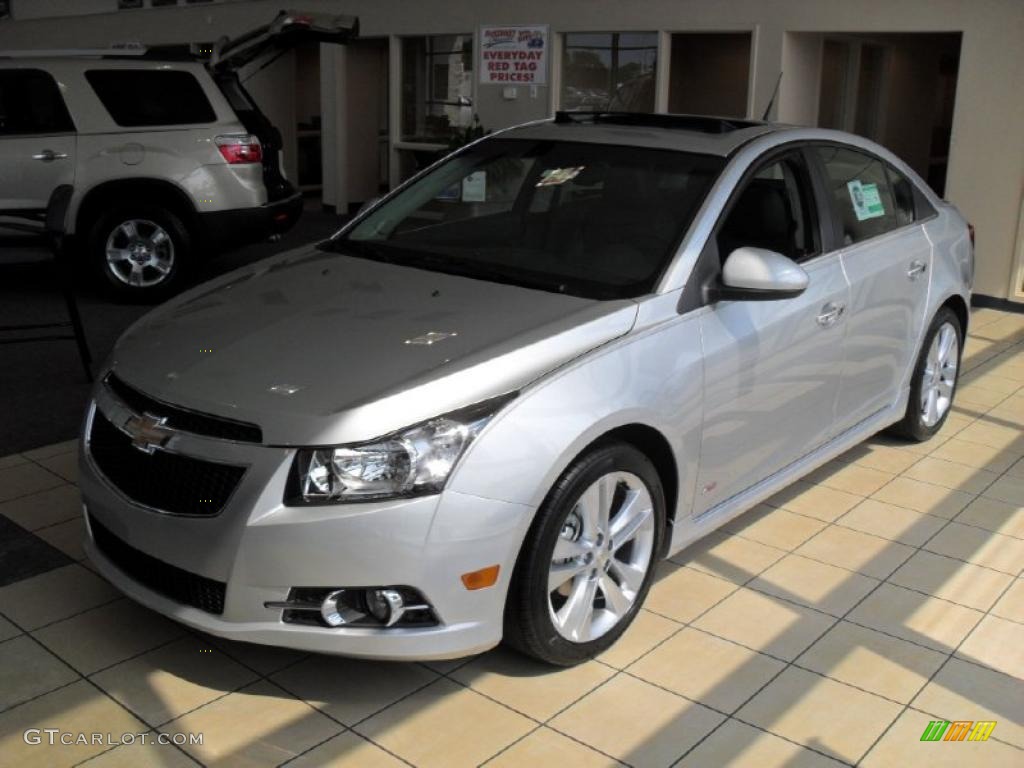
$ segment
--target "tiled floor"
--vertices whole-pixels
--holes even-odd
[[[0,537],[14,574],[0,589],[0,765],[278,765],[474,765],[801,766],[1024,765],[1024,316],[981,310],[974,315],[956,411],[940,435],[926,444],[910,445],[882,437],[872,439],[663,565],[645,610],[620,642],[596,661],[568,670],[551,670],[500,649],[474,659],[429,664],[371,663],[229,643],[191,632],[123,599],[82,562],[72,443],[0,459]],[[203,733],[203,745],[27,744],[22,734],[31,727],[73,733]],[[930,719],[998,721],[985,743],[922,743],[920,736]]]

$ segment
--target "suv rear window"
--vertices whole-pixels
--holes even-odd
[[[200,84],[191,73],[182,71],[113,69],[115,70],[90,70],[85,73],[86,78],[113,119],[120,126],[131,127],[180,125],[215,122],[216,116]]]
[[[13,68],[0,70],[0,135],[33,135],[73,132],[74,127],[56,83],[51,75],[41,70]]]

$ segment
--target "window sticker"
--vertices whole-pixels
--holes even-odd
[[[877,185],[873,183],[863,184],[858,180],[854,180],[847,183],[848,190],[853,208],[858,221],[879,217],[885,214],[884,206],[881,200]]]
[[[486,171],[476,171],[466,176],[462,182],[462,202],[486,202]]]
[[[542,172],[540,181],[534,185],[538,188],[563,184],[573,179],[583,171],[586,166],[571,167],[547,169]]]

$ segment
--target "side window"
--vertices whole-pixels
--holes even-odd
[[[85,77],[113,119],[119,126],[134,127],[198,124],[215,122],[216,116],[200,84],[192,74],[184,71],[131,69],[87,70]]]
[[[901,225],[897,215],[897,208],[883,162],[872,156],[858,151],[832,146],[824,146],[815,148],[823,162],[835,204],[835,209],[840,221],[843,245],[852,245],[893,230]]]
[[[0,135],[34,135],[73,132],[75,129],[55,80],[49,73],[36,69],[1,69],[0,74]]]
[[[773,250],[800,263],[820,253],[820,247],[813,199],[806,168],[800,155],[793,153],[771,162],[758,170],[754,176],[746,181],[718,230],[717,243],[720,257],[723,261],[736,247],[751,246]]]
[[[912,223],[916,220],[915,211],[915,198],[912,183],[893,167],[887,164],[886,167],[893,194],[895,206],[895,212],[898,226],[904,226]]]

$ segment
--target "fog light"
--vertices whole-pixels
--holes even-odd
[[[386,626],[391,626],[398,622],[405,612],[404,600],[398,591],[391,589],[371,589],[366,591],[365,597],[370,614],[377,620]]]

